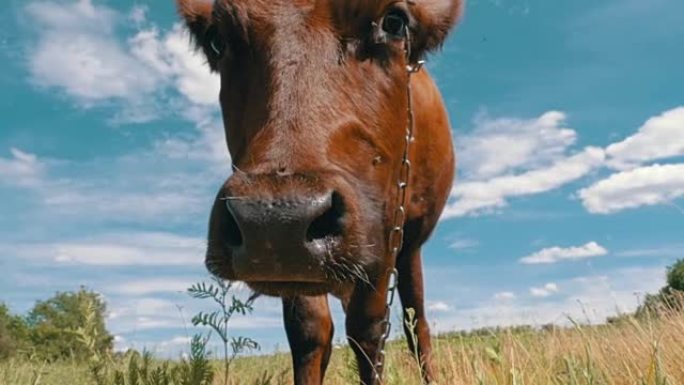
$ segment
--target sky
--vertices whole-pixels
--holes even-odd
[[[596,323],[615,313],[633,311],[642,297],[663,287],[666,267],[684,254],[684,49],[683,1],[677,0],[618,0],[555,2],[544,0],[469,0],[462,21],[440,52],[430,57],[428,67],[442,91],[449,112],[459,160],[457,180],[437,230],[424,249],[428,315],[434,332],[498,325],[564,323],[571,319]],[[218,106],[219,78],[209,73],[203,59],[191,50],[171,0],[8,0],[0,13],[0,201],[0,300],[19,313],[28,311],[37,300],[83,285],[102,294],[108,305],[107,323],[119,349],[145,347],[160,354],[175,355],[187,348],[188,336],[195,331],[188,323],[194,312],[211,309],[210,304],[190,299],[183,291],[194,282],[208,279],[203,264],[207,217],[218,187],[231,172]],[[235,333],[255,338],[266,351],[287,350],[279,301],[261,297],[252,316],[233,319]],[[337,326],[335,341],[344,341],[342,308],[336,302],[332,307]]]

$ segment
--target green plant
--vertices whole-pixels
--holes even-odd
[[[24,351],[28,349],[28,335],[29,329],[24,318],[17,315],[11,314],[9,308],[4,304],[0,302],[0,359],[5,359],[16,354],[18,352]]]
[[[659,317],[672,312],[680,312],[684,311],[684,259],[680,259],[667,269],[667,285],[661,289],[659,293],[646,295],[643,302],[636,311],[636,316],[640,318],[655,316],[653,317]]]
[[[83,320],[78,320],[81,324],[71,328],[60,331],[66,334],[75,337],[77,342],[82,346],[74,348],[81,352],[80,356],[85,354],[87,357],[89,369],[93,378],[98,385],[106,385],[109,377],[112,364],[111,349],[103,349],[101,345],[102,338],[101,315],[100,310],[104,305],[98,298],[90,295],[86,295],[76,303],[78,307],[75,312]]]
[[[684,291],[684,259],[679,259],[681,260],[676,261],[673,265],[668,267],[667,276],[667,282],[669,287],[675,290],[680,291]]]
[[[35,351],[43,360],[55,360],[68,358],[85,359],[91,356],[92,349],[96,349],[101,355],[112,350],[113,344],[113,336],[106,330],[104,316],[106,309],[106,305],[99,294],[81,287],[78,292],[58,292],[51,298],[44,301],[38,301],[26,319],[29,330],[29,339],[32,346],[36,347]],[[89,323],[89,336],[96,339],[88,342],[93,346],[84,345],[78,340],[81,336],[73,332],[85,327],[86,323]]]
[[[405,311],[404,323],[405,329],[409,331],[408,336],[411,340],[409,346],[413,347],[412,353],[416,362],[418,365],[418,373],[421,379],[423,378],[424,372],[424,361],[419,352],[418,347],[417,322],[415,315],[415,309],[411,308],[407,308]]]
[[[206,347],[208,342],[208,338],[204,338],[199,335],[194,335],[191,341],[191,351],[189,359],[183,359],[175,371],[176,376],[178,379],[177,385],[212,385],[214,374]]]
[[[200,282],[193,285],[188,289],[188,293],[191,297],[199,299],[211,299],[218,309],[209,313],[201,312],[195,315],[191,321],[194,326],[202,326],[207,327],[217,334],[223,345],[224,384],[228,384],[229,373],[231,364],[239,353],[260,349],[259,344],[251,338],[240,336],[234,337],[229,335],[229,322],[235,314],[245,315],[253,311],[253,303],[257,296],[252,296],[244,302],[231,293],[233,283],[212,276],[212,283]]]

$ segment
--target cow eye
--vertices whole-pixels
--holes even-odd
[[[400,39],[406,37],[406,34],[408,26],[408,16],[402,10],[396,9],[390,11],[384,18],[382,22],[382,27],[383,31],[387,33],[391,37]]]
[[[210,48],[212,52],[212,56],[216,58],[221,58],[226,50],[226,45],[219,32],[216,27],[211,27],[206,34],[206,38],[208,42]]]

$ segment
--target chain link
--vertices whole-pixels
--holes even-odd
[[[389,257],[392,262],[392,268],[389,272],[386,299],[385,315],[382,324],[383,332],[378,348],[378,354],[374,366],[375,379],[373,385],[379,385],[383,383],[382,378],[386,355],[385,346],[391,331],[391,308],[393,304],[398,283],[398,272],[396,267],[397,257],[403,246],[404,238],[404,227],[407,217],[407,210],[406,206],[411,168],[410,154],[411,144],[413,140],[414,118],[411,83],[411,78],[413,74],[421,70],[424,63],[422,60],[411,64],[410,38],[408,27],[405,34],[404,47],[407,64],[407,84],[406,88],[407,100],[407,120],[403,153],[396,187],[397,192],[392,225],[388,238]]]

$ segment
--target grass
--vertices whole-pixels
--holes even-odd
[[[624,316],[619,322],[598,326],[575,325],[567,328],[551,328],[543,330],[513,329],[477,335],[445,334],[434,339],[434,356],[439,384],[458,385],[671,385],[684,384],[684,316],[680,312],[654,320],[637,320]],[[48,364],[37,362],[10,360],[0,363],[0,385],[95,385],[86,363],[67,362]],[[232,364],[229,384],[234,385],[292,384],[289,354],[237,358]],[[420,371],[403,341],[389,343],[386,378],[386,383],[393,385],[420,385]],[[345,385],[357,383],[353,356],[347,347],[335,348],[326,379],[326,385]],[[217,373],[221,372],[223,363],[216,360],[213,364]],[[222,376],[218,373],[214,378],[214,385],[223,384]],[[181,363],[166,363],[172,367]]]

